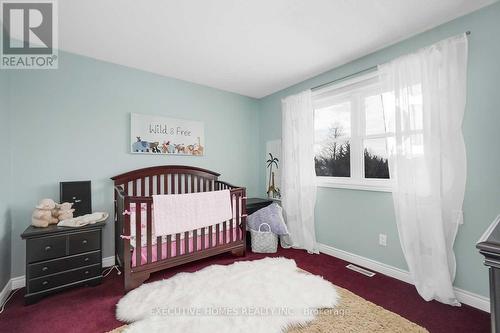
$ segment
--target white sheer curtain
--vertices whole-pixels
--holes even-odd
[[[318,249],[315,236],[314,217],[314,211],[316,199],[316,186],[313,145],[314,139],[314,117],[311,91],[309,90],[296,95],[290,96],[282,100],[282,205],[287,225],[289,229],[291,246],[307,250],[310,253],[318,253]]]
[[[466,153],[461,129],[466,100],[467,37],[463,34],[440,42],[412,54],[401,57],[379,67],[381,78],[387,85],[383,99],[387,130],[395,132],[395,140],[389,140],[389,168],[391,177],[394,181],[393,197],[397,223],[402,248],[412,277],[419,294],[427,301],[434,299],[446,304],[460,305],[454,293],[452,285],[455,276],[456,266],[453,245],[459,224],[463,221],[462,213],[466,176]]]

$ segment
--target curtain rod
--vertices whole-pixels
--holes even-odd
[[[345,76],[326,83],[311,88],[312,91],[318,90],[325,87],[348,79],[366,73],[374,71],[377,69],[377,66],[374,66],[367,68],[351,74]]]
[[[310,89],[314,91],[325,87],[345,80],[365,73],[374,71],[376,70],[378,66],[373,66],[368,68],[367,68],[351,74],[345,76],[326,83],[315,86]],[[471,32],[472,31],[466,31],[465,34],[470,36]]]

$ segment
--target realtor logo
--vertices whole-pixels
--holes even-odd
[[[5,69],[54,69],[58,67],[57,9],[55,0],[33,1],[9,1],[5,0],[0,2],[1,6],[1,15],[3,24],[2,45],[0,68]]]

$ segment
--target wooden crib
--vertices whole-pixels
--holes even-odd
[[[246,188],[234,186],[218,180],[220,173],[189,166],[166,165],[139,169],[113,177],[115,188],[115,251],[117,262],[122,268],[124,275],[124,289],[128,291],[142,284],[154,272],[189,262],[223,253],[230,252],[238,256],[244,256],[246,251]],[[154,236],[152,217],[153,204],[152,195],[157,194],[176,194],[223,190],[230,190],[231,203],[233,210],[233,219],[209,227],[161,237]]]

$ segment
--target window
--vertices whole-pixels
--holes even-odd
[[[376,73],[372,73],[321,90],[314,93],[314,114],[315,136],[314,146],[315,154],[315,167],[319,186],[388,191],[391,187],[388,164],[388,150],[387,143],[394,135],[394,119],[384,119],[383,105],[386,103],[386,114],[394,115],[394,94],[382,93]]]

